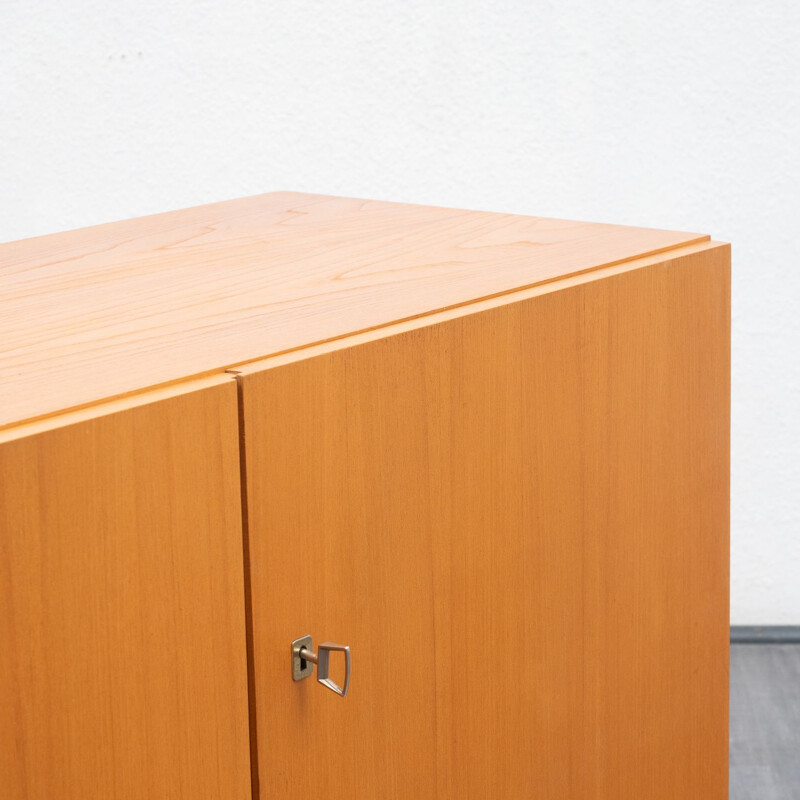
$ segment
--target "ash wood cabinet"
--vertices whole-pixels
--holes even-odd
[[[0,377],[0,795],[12,798],[287,798],[299,794],[337,798],[725,798],[727,791],[729,367],[729,247],[693,234],[286,193],[275,193],[0,246]],[[344,699],[313,679],[292,680],[291,642],[305,634],[350,646],[352,683]]]

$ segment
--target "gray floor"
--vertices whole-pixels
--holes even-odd
[[[730,800],[800,800],[800,644],[733,644],[731,648],[730,790]]]

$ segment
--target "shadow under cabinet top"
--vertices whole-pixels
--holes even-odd
[[[0,253],[0,428],[187,378],[205,375],[266,357],[667,250],[708,241],[708,235],[284,192],[276,192],[3,244]]]

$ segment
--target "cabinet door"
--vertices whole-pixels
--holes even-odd
[[[6,800],[145,800],[175,798],[219,798],[245,800],[250,797],[249,748],[236,385],[229,379],[202,381],[199,389],[157,393],[158,401],[110,404],[111,411],[92,418],[90,412],[71,414],[62,426],[30,425],[21,439],[7,433],[0,444],[0,794]]]
[[[725,798],[727,785],[729,276],[727,247],[713,249],[580,284],[529,294],[526,299],[286,364],[241,373],[251,576],[252,652],[260,797],[516,799],[520,798]],[[289,642],[305,634],[351,646],[353,667],[349,695],[343,700],[312,679],[292,682]]]

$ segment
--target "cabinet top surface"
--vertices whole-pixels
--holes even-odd
[[[170,382],[217,371],[257,359],[707,239],[698,234],[284,192],[277,192],[8,243],[0,245],[0,428]]]

